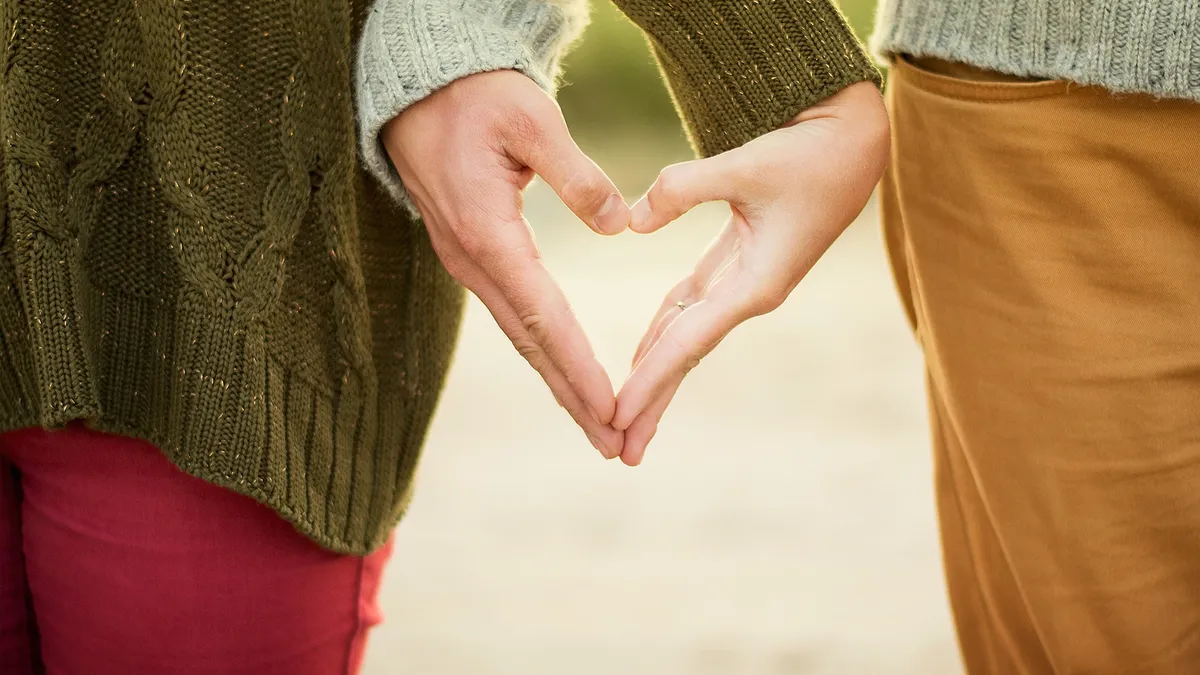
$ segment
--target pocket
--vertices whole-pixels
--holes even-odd
[[[1072,86],[1072,82],[1065,79],[1039,79],[1007,78],[998,74],[994,79],[936,72],[915,62],[908,55],[897,55],[892,66],[892,77],[902,78],[908,85],[933,94],[957,99],[975,101],[1020,101],[1062,95]]]

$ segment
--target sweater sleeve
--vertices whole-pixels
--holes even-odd
[[[739,146],[786,123],[803,110],[856,82],[869,81],[881,85],[881,76],[832,0],[614,0],[615,4],[647,34],[695,150],[704,156],[714,155]]]
[[[587,24],[587,0],[376,0],[367,18],[358,46],[356,77],[356,98],[360,142],[366,167],[397,200],[409,207],[405,190],[379,139],[383,125],[413,104],[458,79],[481,72],[510,69],[524,73],[552,94],[563,52]]]

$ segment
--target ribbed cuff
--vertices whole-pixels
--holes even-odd
[[[586,5],[574,2],[550,4],[544,0],[377,0],[366,22],[358,49],[356,88],[359,135],[365,165],[395,199],[415,213],[402,182],[388,158],[379,136],[382,127],[405,109],[456,80],[477,73],[510,69],[526,74],[549,92],[553,92],[563,50],[586,26]]]
[[[803,110],[856,82],[871,81],[881,85],[880,74],[831,0],[615,0],[622,10],[648,33],[695,148],[703,156],[719,154],[783,126]]]

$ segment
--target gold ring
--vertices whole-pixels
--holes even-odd
[[[676,306],[682,311],[687,309],[687,305],[684,302],[680,301],[676,303]]]

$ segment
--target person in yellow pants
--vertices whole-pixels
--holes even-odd
[[[887,95],[892,121],[892,157],[881,188],[883,226],[897,284],[926,360],[936,471],[936,497],[950,598],[967,671],[972,674],[1200,674],[1200,102],[1113,91],[1068,80],[1012,76],[946,59],[894,57]]]

